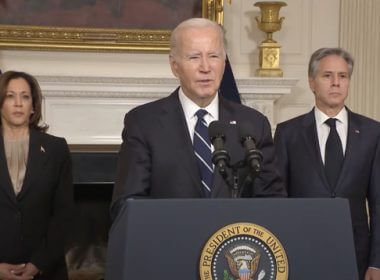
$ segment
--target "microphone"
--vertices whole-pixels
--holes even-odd
[[[230,159],[230,157],[228,153],[224,148],[225,137],[224,132],[224,125],[219,121],[215,121],[211,122],[208,129],[210,140],[214,147],[214,151],[212,154],[212,161],[215,166],[216,166],[220,173],[224,178],[228,175],[227,172],[226,167],[228,166]]]
[[[245,161],[247,166],[256,174],[260,172],[262,159],[263,159],[262,153],[258,150],[257,151],[255,141],[251,134],[251,127],[249,123],[247,122],[241,122],[239,126],[239,131],[241,142],[241,143],[245,149],[246,153]]]

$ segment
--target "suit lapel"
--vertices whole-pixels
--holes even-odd
[[[320,177],[324,187],[330,192],[329,184],[328,184],[324,169],[324,166],[321,155],[318,138],[314,113],[314,108],[310,113],[306,114],[306,115],[303,121],[304,130],[303,131],[303,136],[307,152],[308,152],[311,158],[311,163],[314,164],[314,168],[317,172]]]
[[[17,203],[16,197],[12,184],[9,172],[5,153],[4,142],[2,135],[0,135],[0,189],[5,192],[12,202]]]
[[[193,147],[189,133],[183,110],[178,97],[178,89],[168,97],[168,101],[163,108],[162,113],[160,119],[161,123],[165,130],[166,131],[162,133],[167,133],[168,138],[170,139],[170,143],[173,143],[173,148],[178,147],[176,152],[178,155],[179,163],[185,168],[192,179],[193,183],[192,186],[194,186],[196,191],[203,197],[203,188],[201,184],[200,175],[196,161],[194,153]]]
[[[22,199],[26,194],[29,190],[32,183],[39,176],[43,176],[43,167],[47,158],[47,152],[41,140],[41,134],[31,128],[30,133],[30,138],[28,158],[26,171],[22,189],[18,196],[18,199]]]
[[[341,186],[347,173],[348,175],[349,173],[349,166],[350,162],[353,162],[354,158],[355,148],[353,147],[359,147],[360,145],[360,133],[361,127],[359,123],[351,111],[349,111],[346,107],[348,114],[348,119],[347,140],[346,149],[343,164],[338,181],[336,187],[336,191]]]
[[[233,108],[230,106],[228,104],[224,99],[224,98],[219,95],[219,120],[223,122],[226,122],[235,121],[234,116]],[[212,190],[211,197],[218,197],[218,195],[225,185],[224,179],[222,177],[217,170],[214,169],[213,189]],[[228,146],[230,142],[226,143],[225,148],[227,151],[231,151],[235,148],[231,146]],[[227,130],[225,135],[232,135],[232,131],[230,134]],[[232,164],[235,160],[231,158],[231,159]],[[227,128],[233,128],[231,127],[233,126],[229,127]],[[235,153],[230,153],[230,155]]]

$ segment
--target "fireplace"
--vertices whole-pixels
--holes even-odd
[[[50,126],[49,133],[65,137],[69,144],[82,145],[121,145],[121,132],[123,128],[123,120],[125,113],[137,106],[167,96],[178,87],[179,83],[176,78],[131,78],[109,77],[79,77],[57,76],[37,76],[38,80],[44,95],[43,106],[43,113],[44,119]],[[244,104],[260,111],[266,116],[274,129],[276,122],[274,109],[276,100],[285,95],[290,94],[292,87],[297,83],[297,79],[281,78],[247,78],[236,80]]]
[[[106,261],[106,248],[108,236],[108,232],[111,224],[109,213],[109,208],[111,200],[117,161],[117,152],[109,150],[99,151],[99,148],[93,149],[98,151],[90,151],[89,147],[85,150],[78,151],[71,146],[71,153],[73,169],[74,192],[75,212],[73,219],[72,228],[68,237],[68,250],[66,256],[69,272],[69,276],[70,280],[99,280],[104,279],[104,273]]]

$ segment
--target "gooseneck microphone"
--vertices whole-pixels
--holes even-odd
[[[255,141],[252,135],[251,131],[252,129],[250,124],[246,122],[246,123],[242,122],[239,126],[239,131],[241,142],[241,143],[245,149],[246,154],[245,159],[246,164],[251,170],[254,174],[258,174],[260,172],[261,168],[261,163],[263,158],[262,154],[256,147]]]
[[[225,150],[224,146],[225,138],[224,129],[224,125],[219,121],[214,121],[212,122],[211,122],[208,129],[209,133],[210,140],[214,147],[214,150],[212,154],[212,161],[215,166],[219,171],[222,176],[222,177],[226,178],[228,174],[227,175],[227,171],[226,167],[228,167],[230,159],[229,153]]]

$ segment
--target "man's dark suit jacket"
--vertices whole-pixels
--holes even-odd
[[[35,279],[63,280],[68,278],[64,257],[64,239],[68,230],[73,201],[73,192],[70,157],[69,151],[65,140],[31,129],[30,136],[29,150],[26,173],[21,192],[16,196],[14,192],[7,166],[3,138],[0,133],[0,263],[6,263],[17,264],[30,262],[37,266],[42,272],[41,276],[35,277]]]
[[[335,190],[331,191],[324,172],[324,165],[322,161],[316,127],[316,123],[313,110],[309,113],[281,123],[277,127],[274,138],[279,165],[288,193],[289,197],[340,197],[349,199],[352,219],[355,245],[361,280],[368,266],[380,267],[380,126],[378,122],[352,112],[348,110],[348,124],[347,143],[343,166]],[[368,199],[370,214],[370,231],[368,225],[368,219],[366,209],[366,199]]]
[[[204,196],[200,176],[195,157],[192,143],[182,107],[179,100],[178,89],[168,97],[138,107],[125,114],[124,129],[122,134],[123,142],[119,154],[118,169],[111,210],[111,214],[114,218],[120,205],[126,198],[133,197],[170,198],[199,198]],[[261,172],[254,184],[246,187],[243,193],[244,197],[286,196],[283,186],[275,167],[274,158],[274,149],[269,122],[262,114],[252,108],[231,102],[219,96],[219,120],[227,122],[237,122],[248,121],[251,125],[251,133],[264,157]],[[231,157],[231,164],[244,159],[245,153],[240,141],[236,125],[231,125],[226,133],[225,147]],[[215,171],[211,197],[216,198],[230,197],[230,190],[219,174]],[[247,173],[247,169],[239,173],[241,180]]]

